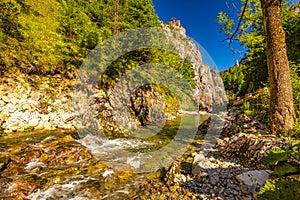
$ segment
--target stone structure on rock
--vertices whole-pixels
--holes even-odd
[[[186,31],[185,29],[181,24],[180,20],[176,20],[173,16],[169,22],[165,24],[165,23],[161,21],[161,27],[163,28],[172,30],[177,32],[184,36],[186,36]]]

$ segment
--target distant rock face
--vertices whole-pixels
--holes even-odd
[[[174,17],[167,24],[161,23],[161,27],[167,31],[167,34],[172,34],[172,31],[178,32],[180,36],[177,41],[173,41],[182,59],[183,58],[191,57],[191,63],[194,69],[195,75],[195,79],[196,87],[194,91],[194,96],[200,110],[204,110],[210,112],[215,112],[219,107],[224,108],[220,111],[225,111],[225,107],[227,100],[223,82],[221,77],[217,71],[216,68],[210,69],[210,66],[203,63],[202,59],[202,55],[200,51],[200,47],[190,38],[187,37],[185,29],[181,25],[179,20],[176,21]]]
[[[223,81],[220,75],[217,71],[216,68],[213,68],[211,71],[214,87],[215,92],[211,94],[213,94],[214,104],[219,105],[225,105],[228,101],[225,91],[225,87],[224,86]]]

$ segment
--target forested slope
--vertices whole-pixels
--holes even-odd
[[[151,0],[139,0],[117,1],[95,0],[88,1],[82,0],[47,0],[43,1],[27,0],[2,0],[0,3],[0,67],[2,73],[8,70],[19,70],[26,73],[43,74],[63,74],[72,72],[73,69],[78,68],[91,49],[113,34],[122,31],[139,27],[159,26],[158,18],[154,11]]]

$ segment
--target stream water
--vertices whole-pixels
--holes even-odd
[[[195,143],[195,138],[197,134],[198,126],[208,119],[209,115],[183,115],[172,121],[167,122],[161,131],[148,138],[127,138],[109,139],[89,134],[82,138],[72,139],[77,134],[60,131],[40,131],[28,133],[17,133],[0,138],[0,199],[67,199],[79,200],[90,199],[154,199],[162,194],[165,182],[162,178],[162,169],[166,170],[178,158],[186,162],[185,156],[200,148]],[[154,187],[161,188],[153,191]],[[198,145],[203,141],[198,140]],[[168,192],[175,192],[169,189]]]

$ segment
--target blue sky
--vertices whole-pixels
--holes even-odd
[[[160,20],[167,22],[173,17],[180,19],[181,23],[186,30],[188,36],[192,38],[197,42],[206,50],[208,55],[202,52],[203,56],[203,61],[210,65],[212,67],[211,65],[216,65],[217,69],[221,71],[228,68],[234,64],[236,59],[240,60],[240,55],[233,54],[229,47],[227,42],[221,42],[225,37],[225,35],[219,31],[220,27],[217,22],[218,12],[223,11],[234,16],[234,12],[238,12],[241,7],[240,0],[153,0],[155,10],[158,15]],[[233,4],[239,9],[235,11]],[[239,48],[239,45],[234,45],[234,48]],[[209,58],[209,54],[212,59]]]

